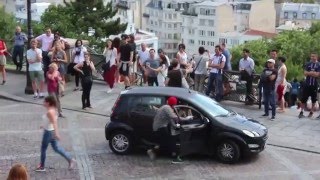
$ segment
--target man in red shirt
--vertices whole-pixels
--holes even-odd
[[[3,77],[3,80],[1,85],[4,85],[6,82],[6,72],[5,68],[6,62],[6,58],[5,56],[7,52],[7,48],[5,42],[2,40],[0,40],[0,70]]]

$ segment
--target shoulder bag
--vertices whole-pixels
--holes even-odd
[[[181,80],[182,88],[184,88],[189,89],[189,85],[186,79],[183,74],[182,70],[180,68],[181,76]]]
[[[201,57],[199,62],[197,64],[194,70],[190,73],[190,76],[193,80],[195,77],[195,72],[197,69],[199,65],[202,60],[203,57]]]

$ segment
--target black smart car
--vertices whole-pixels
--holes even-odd
[[[127,154],[135,147],[142,146],[146,147],[156,141],[152,126],[155,115],[158,108],[165,104],[168,97],[173,96],[179,99],[179,105],[175,106],[174,110],[181,119],[187,119],[187,122],[183,122],[180,129],[180,151],[181,155],[194,154],[203,154],[216,155],[222,162],[233,163],[237,161],[241,155],[246,154],[258,153],[264,150],[267,138],[267,128],[255,120],[247,118],[232,111],[225,108],[215,101],[203,95],[191,90],[181,88],[159,87],[136,87],[122,92],[115,103],[110,117],[111,121],[105,126],[105,135],[111,149],[115,154]]]

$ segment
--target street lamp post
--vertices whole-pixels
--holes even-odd
[[[27,49],[30,49],[30,42],[33,37],[33,33],[31,25],[31,0],[27,0],[27,20],[28,36],[28,40]],[[25,94],[33,94],[32,84],[31,81],[29,71],[29,64],[27,60],[26,61],[26,81]]]

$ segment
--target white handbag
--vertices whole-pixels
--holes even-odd
[[[182,70],[180,70],[182,78],[182,88],[184,88],[189,89],[189,85],[184,75],[183,74]]]

